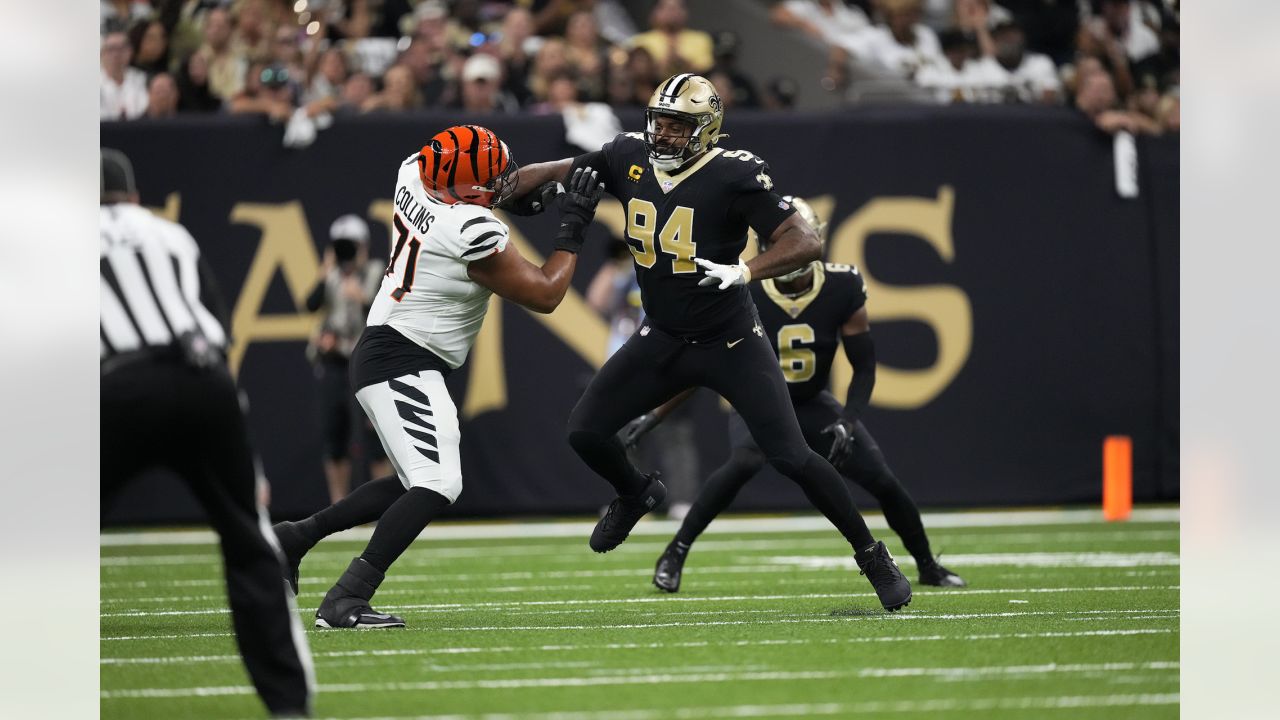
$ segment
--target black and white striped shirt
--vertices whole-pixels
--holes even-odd
[[[183,333],[198,331],[213,345],[226,349],[227,334],[222,323],[209,307],[221,312],[211,278],[203,265],[196,242],[183,226],[158,217],[138,204],[101,205],[100,216],[101,253],[100,266],[101,287],[100,318],[101,361],[139,351],[172,347]]]

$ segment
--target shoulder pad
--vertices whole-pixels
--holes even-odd
[[[719,157],[725,159],[725,163],[736,176],[740,172],[744,186],[753,189],[762,189],[768,191],[773,190],[773,181],[768,163],[762,158],[745,149],[723,151]]]

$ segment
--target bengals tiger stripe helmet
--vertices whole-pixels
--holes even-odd
[[[421,180],[427,193],[436,199],[448,204],[466,203],[492,207],[502,202],[514,191],[517,166],[507,146],[489,129],[473,125],[451,127],[437,134],[421,150],[417,159]]]
[[[704,77],[690,73],[684,73],[673,76],[660,84],[651,98],[645,112],[646,125],[644,138],[651,160],[656,168],[665,171],[673,170],[714,147],[722,136],[720,132],[724,115],[722,102],[713,84]],[[674,148],[658,145],[655,120],[660,116],[670,117],[691,124],[694,129],[685,146]]]

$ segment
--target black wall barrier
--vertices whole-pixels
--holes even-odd
[[[805,196],[829,222],[827,254],[831,261],[856,263],[867,277],[881,369],[866,423],[921,506],[1091,503],[1100,497],[1101,440],[1108,434],[1131,435],[1135,446],[1134,491],[1139,500],[1178,499],[1178,144],[1175,137],[1139,142],[1140,198],[1128,200],[1116,196],[1111,139],[1067,110],[968,107],[875,109],[817,115],[731,113],[725,148],[747,148],[769,161],[777,191]],[[371,220],[374,254],[384,258],[396,166],[436,131],[464,119],[447,113],[340,120],[305,151],[283,148],[281,128],[243,117],[102,124],[102,144],[124,150],[135,164],[144,203],[182,222],[198,239],[228,298],[235,338],[231,359],[251,403],[251,431],[273,491],[273,514],[295,517],[326,504],[313,376],[302,349],[315,320],[303,308],[332,219],[352,211]],[[592,512],[610,499],[610,488],[577,460],[563,439],[563,421],[603,356],[607,327],[582,300],[587,285],[624,223],[618,203],[604,203],[568,299],[552,316],[537,316],[496,300],[470,361],[448,381],[463,418],[464,493],[452,511],[463,516]],[[161,472],[136,482],[108,512],[108,523],[196,521],[200,512],[179,485]],[[494,117],[489,122],[523,164],[572,155],[559,117]],[[724,411],[705,391],[694,409],[703,475],[727,457]],[[791,483],[768,471],[741,494],[736,508],[789,509],[807,506]],[[545,217],[513,220],[514,237],[527,256],[548,252],[556,221]],[[850,370],[841,358],[834,380],[841,398]],[[639,129],[639,114],[623,116],[627,129]]]

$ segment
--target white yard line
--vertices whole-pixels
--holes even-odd
[[[353,720],[703,720],[707,718],[756,718],[831,715],[850,717],[889,713],[912,713],[1007,710],[1033,710],[1178,705],[1181,697],[1176,693],[1156,694],[1005,697],[993,698],[868,701],[852,703],[818,703],[771,705],[748,705],[597,711],[564,711],[514,714],[500,713],[365,717]]]
[[[965,511],[923,513],[924,525],[929,528],[1001,527],[1032,525],[1102,523],[1101,509],[1011,510],[969,512]],[[426,532],[428,537],[440,539],[474,539],[588,537],[594,524],[593,519],[553,522],[497,522],[493,523],[453,522],[434,523]],[[831,529],[830,523],[823,517],[814,515],[789,517],[721,518],[713,525],[717,532],[774,533]],[[205,530],[103,533],[100,538],[100,546],[166,545],[171,544],[210,544],[217,541],[213,532]],[[1181,514],[1177,508],[1136,508],[1129,523],[1178,522]],[[650,520],[641,523],[632,531],[632,535],[673,535],[680,525],[678,521]],[[372,535],[372,528],[357,528],[334,535],[335,539],[366,540]],[[882,515],[868,514],[868,525],[874,529],[888,528]]]
[[[612,631],[620,629],[635,629],[689,627],[797,624],[818,624],[852,622],[890,622],[1018,618],[1034,616],[1067,616],[1068,620],[1080,616],[1093,622],[1124,620],[1139,618],[1169,620],[1178,618],[1180,610],[1075,610],[1071,611],[1033,611],[933,614],[908,611],[891,614],[874,613],[863,616],[848,616],[816,618],[727,621],[712,621],[612,624],[606,626],[594,625],[487,626],[422,628],[435,633],[445,632],[588,631]],[[101,635],[100,641],[140,641],[234,636],[229,632],[121,636]]]
[[[925,667],[865,668],[854,670],[773,671],[633,674],[605,677],[559,677],[375,683],[341,683],[321,685],[316,689],[321,693],[349,693],[410,692],[452,690],[548,688],[637,685],[703,684],[707,683],[826,680],[837,679],[874,679],[916,677],[940,678],[950,681],[970,681],[996,676],[1019,676],[1087,673],[1132,673],[1177,671],[1180,666],[1178,661],[1155,661],[1151,662],[1126,662],[969,667]],[[185,688],[150,688],[104,691],[100,692],[101,699],[202,697],[251,694],[255,691],[249,686],[214,686]]]
[[[1112,637],[1173,634],[1179,631],[1173,628],[1129,628],[1125,629],[1061,632],[1013,633],[997,633],[962,635],[892,635],[804,639],[741,640],[725,642],[693,641],[645,643],[622,643],[566,645],[418,648],[314,652],[312,657],[318,660],[394,656],[469,655],[540,652],[555,652],[641,650],[712,647],[748,647],[952,641],[963,642],[1020,639],[1040,640],[1045,639]],[[237,654],[159,657],[109,657],[100,659],[100,664],[113,666],[132,665],[219,663],[239,663],[243,659]],[[474,669],[480,666],[464,664],[458,668]]]
[[[391,604],[384,606],[391,610],[427,610],[435,612],[470,612],[478,609],[495,608],[503,609],[576,605],[628,605],[658,603],[746,602],[811,599],[849,599],[875,596],[875,592],[853,592],[849,593],[813,593],[761,595],[730,595],[712,596],[668,595],[619,598],[575,599],[413,604]],[[959,590],[933,590],[917,588],[915,594],[935,599],[940,598],[957,599],[977,595],[1006,594],[1010,595],[1085,592],[1140,592],[1178,590],[1178,585],[1056,587],[1038,588],[983,588]],[[100,617],[144,617],[224,614],[229,611],[224,607],[166,611],[156,610],[113,612],[100,613]]]

